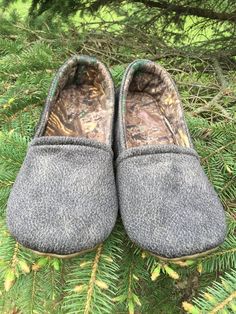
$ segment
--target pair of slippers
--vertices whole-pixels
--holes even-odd
[[[105,240],[111,232],[115,224],[119,207],[124,227],[130,239],[142,248],[161,258],[174,259],[185,259],[201,255],[215,248],[224,241],[226,228],[224,211],[215,191],[201,168],[198,155],[194,149],[184,117],[180,98],[176,87],[169,74],[160,66],[148,60],[136,60],[127,67],[116,98],[113,81],[107,68],[95,58],[84,56],[73,56],[60,68],[52,82],[43,112],[34,137],[29,146],[26,157],[15,182],[8,201],[7,222],[10,232],[23,246],[44,254],[61,257],[69,257],[92,249]]]

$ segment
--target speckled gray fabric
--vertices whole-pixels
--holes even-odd
[[[32,140],[25,160],[13,188],[8,202],[7,221],[8,227],[13,236],[23,245],[37,251],[61,254],[69,254],[93,247],[104,240],[110,233],[115,223],[117,212],[117,203],[113,169],[113,152],[104,145],[91,140],[60,137],[45,137]]]
[[[119,155],[116,161],[117,173],[117,182],[119,194],[119,204],[123,223],[130,239],[144,249],[162,257],[175,258],[187,256],[203,252],[216,247],[223,242],[226,232],[226,228],[224,211],[217,195],[204,172],[200,164],[198,155],[194,149],[173,145],[147,145],[126,149],[124,121],[122,117],[124,110],[122,103],[126,91],[122,89],[124,82],[129,74],[129,67],[123,78],[119,100],[119,110],[117,138]],[[138,64],[134,63],[135,68],[138,68]]]
[[[23,245],[36,251],[64,255],[75,253],[92,248],[106,239],[112,230],[116,220],[118,209],[113,166],[113,152],[111,147],[113,134],[113,122],[110,129],[109,144],[102,143],[94,140],[81,137],[53,136],[43,136],[49,114],[58,93],[58,85],[63,78],[64,73],[70,69],[71,65],[76,65],[79,61],[87,64],[96,62],[94,58],[75,56],[64,64],[56,75],[51,86],[43,113],[39,122],[34,139],[30,142],[26,157],[14,184],[8,201],[7,212],[7,225],[12,235]],[[110,93],[109,98],[114,105],[115,101],[114,86],[110,78]],[[112,112],[112,118],[114,115],[114,107]]]
[[[201,167],[196,152],[192,149],[179,147],[172,145],[163,145],[163,147],[154,147],[150,146],[130,149],[121,154],[117,159],[118,174],[119,199],[122,218],[125,228],[131,240],[146,249],[161,256],[173,258],[202,252],[215,247],[224,240],[225,230],[224,212],[216,194]]]

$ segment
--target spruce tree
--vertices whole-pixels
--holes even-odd
[[[186,43],[174,50],[157,41],[155,32],[145,30],[126,28],[107,29],[102,25],[102,32],[91,24],[85,25],[81,22],[75,26],[74,21],[70,19],[65,22],[56,17],[49,23],[47,14],[34,20],[23,21],[17,13],[1,14],[0,33],[0,207],[0,313],[7,313],[129,313],[191,313],[234,313],[236,308],[236,219],[236,79],[236,69],[235,58],[229,55],[222,58],[224,46],[216,47],[213,55],[208,45],[205,51],[197,45],[190,47]],[[191,134],[205,171],[216,190],[226,210],[228,226],[227,238],[219,249],[207,256],[194,260],[171,263],[161,261],[145,252],[129,241],[119,218],[110,237],[94,251],[68,260],[38,256],[21,246],[8,232],[5,221],[7,200],[14,181],[26,154],[27,146],[34,134],[34,130],[43,107],[52,76],[61,64],[74,53],[94,55],[109,66],[118,87],[126,67],[133,59],[145,57],[160,63],[171,73],[179,88]]]

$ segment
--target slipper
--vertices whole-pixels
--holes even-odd
[[[194,150],[184,116],[180,98],[175,84],[168,73],[160,66],[153,62],[146,60],[136,60],[128,66],[123,78],[119,93],[119,108],[116,137],[118,157],[116,161],[120,211],[125,228],[130,239],[144,249],[161,258],[174,259],[190,258],[199,256],[215,248],[224,241],[226,231],[225,214],[217,195],[200,165],[198,153]]]
[[[24,246],[38,252],[60,257],[71,256],[90,250],[106,239],[111,232],[115,223],[118,209],[113,168],[113,161],[112,140],[115,96],[113,83],[110,73],[103,64],[94,58],[85,56],[73,56],[60,68],[52,82],[43,112],[33,140],[30,142],[26,157],[15,182],[8,201],[7,214],[7,224],[11,234]]]

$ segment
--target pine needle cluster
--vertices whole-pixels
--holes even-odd
[[[206,313],[234,313],[236,309],[236,150],[236,67],[232,60],[206,60],[200,58],[179,56],[157,60],[153,53],[139,50],[135,43],[123,41],[123,46],[115,36],[111,52],[104,43],[108,35],[88,30],[81,32],[78,27],[55,21],[49,25],[42,17],[30,26],[14,14],[6,19],[3,15],[0,25],[0,204],[0,313],[82,313],[86,314],[111,313],[151,313],[180,313],[184,310],[191,314]],[[186,113],[187,121],[196,149],[201,157],[201,163],[214,186],[225,208],[228,222],[228,235],[222,246],[215,252],[198,260],[172,263],[165,263],[142,251],[129,241],[119,220],[110,238],[92,252],[69,260],[37,256],[24,248],[12,238],[6,227],[5,218],[7,200],[12,186],[25,156],[28,144],[33,135],[53,74],[64,61],[74,53],[93,54],[110,67],[116,84],[120,82],[125,68],[134,58],[147,57],[163,64],[173,76],[178,85]]]

